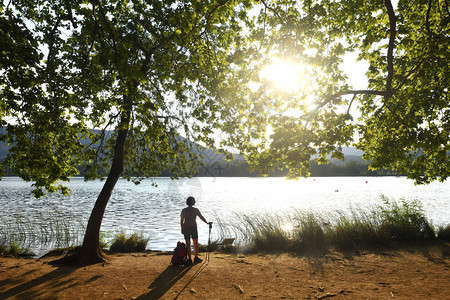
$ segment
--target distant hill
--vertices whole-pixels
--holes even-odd
[[[234,159],[230,162],[227,161],[224,154],[218,154],[215,150],[198,146],[194,149],[204,156],[203,161],[205,165],[199,172],[198,176],[252,176],[256,174],[249,171],[248,166],[243,155],[235,154]],[[338,173],[343,172],[347,165],[352,164],[352,169],[355,169],[355,164],[359,165],[359,169],[367,169],[368,163],[362,159],[363,152],[352,147],[343,147],[343,153],[346,159],[343,161],[336,159],[330,159],[330,166],[323,165],[317,168],[322,170],[333,167],[335,169],[332,173]],[[4,142],[0,142],[0,160],[5,159],[8,153],[10,147]],[[287,172],[283,171],[277,171],[270,175],[277,176],[282,176]],[[5,128],[0,128],[0,134],[5,132]],[[83,144],[88,144],[90,141],[84,141]],[[163,175],[168,175],[168,172],[163,172]],[[318,171],[319,173],[324,171]]]

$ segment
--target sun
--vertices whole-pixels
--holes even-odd
[[[297,91],[301,88],[301,75],[302,69],[301,65],[291,61],[275,59],[272,64],[268,65],[261,70],[260,76],[264,79],[268,80],[276,90],[285,92],[290,93]]]

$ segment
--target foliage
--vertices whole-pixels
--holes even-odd
[[[436,237],[434,231],[427,220],[424,214],[421,203],[418,201],[407,202],[403,200],[400,204],[396,202],[389,201],[386,197],[382,197],[385,206],[380,206],[374,212],[378,225],[377,235],[381,238],[379,239],[387,242],[392,241],[402,242],[409,241],[422,241],[431,239]]]
[[[247,157],[250,164],[265,174],[279,167],[289,168],[289,177],[308,176],[312,156],[320,164],[328,162],[328,157],[343,159],[342,147],[353,144],[365,153],[364,158],[371,163],[371,169],[390,169],[414,179],[418,183],[428,183],[434,180],[444,181],[450,173],[450,107],[449,103],[450,67],[450,13],[447,1],[399,1],[395,8],[392,1],[294,1],[274,0],[262,2],[260,12],[256,17],[256,24],[249,29],[248,39],[259,46],[263,55],[259,61],[247,66],[259,70],[276,60],[284,60],[291,64],[300,64],[301,86],[293,91],[279,90],[269,81],[261,76],[250,78],[259,88],[247,97],[256,102],[238,112],[232,121],[242,124],[239,130],[224,130],[238,140],[226,145],[236,145]],[[341,67],[343,57],[351,53],[358,55],[358,59],[367,63],[368,87],[351,87]]]
[[[110,248],[112,241],[110,241],[111,236],[112,238],[112,233],[110,232],[105,232],[101,231],[99,236],[99,240],[100,248],[102,249],[106,249]]]
[[[111,244],[110,250],[114,252],[120,252],[124,253],[135,252],[141,252],[145,251],[149,238],[145,238],[141,233],[132,233],[131,235],[127,236],[124,232],[120,232],[114,236],[114,238]]]
[[[0,243],[0,256],[7,256],[22,257],[26,257],[35,256],[35,254],[29,251],[29,249],[24,248],[20,245],[14,241],[9,244],[9,247],[4,244]]]
[[[438,229],[438,238],[445,241],[450,242],[450,225],[446,225],[448,226],[440,226]]]
[[[0,255],[5,255],[8,251],[8,247],[5,245],[0,243]]]
[[[132,172],[135,176],[156,176],[161,170],[168,169],[174,177],[192,174],[198,168],[199,157],[192,148],[195,140],[211,146],[212,130],[220,125],[219,116],[227,113],[225,100],[218,95],[218,85],[235,84],[231,72],[233,47],[240,40],[236,35],[242,30],[239,20],[248,4],[180,1],[171,1],[149,5],[145,1],[100,2],[94,1],[88,5],[75,1],[42,1],[32,2],[12,1],[7,5],[1,3],[1,22],[6,56],[2,56],[0,90],[3,100],[0,115],[1,125],[7,125],[6,139],[11,146],[5,164],[27,181],[34,181],[36,196],[41,196],[45,189],[51,193],[57,190],[68,191],[56,180],[67,180],[78,173],[75,165],[84,164],[87,180],[99,177],[98,170],[110,164],[119,130],[127,129],[124,175]],[[108,128],[116,129],[112,137],[105,134]],[[100,129],[93,132],[90,127]]]
[[[84,240],[80,252],[84,264],[100,261],[99,236],[103,213],[116,183],[122,175],[131,180],[131,174],[138,177],[132,180],[138,182],[143,177],[152,177],[167,169],[174,178],[195,174],[200,164],[200,156],[194,143],[210,146],[214,144],[212,135],[234,111],[227,108],[241,103],[237,96],[244,87],[239,84],[245,74],[238,74],[239,56],[248,54],[236,48],[244,40],[240,37],[251,1],[171,1],[149,2],[141,0],[109,1],[92,0],[87,2],[50,0],[27,1],[13,0],[0,3],[1,56],[0,61],[0,126],[7,126],[6,134],[0,134],[0,140],[6,140],[10,146],[8,156],[3,163],[26,181],[33,181],[34,195],[39,198],[46,192],[60,191],[65,194],[69,192],[62,182],[79,173],[77,165],[84,165],[85,180],[101,178],[103,170],[108,170],[107,179],[89,219]],[[249,55],[255,51],[248,48]]]

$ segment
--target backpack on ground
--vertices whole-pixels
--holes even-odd
[[[174,249],[174,253],[171,260],[171,263],[176,266],[180,266],[185,264],[187,255],[187,249],[185,243],[178,241],[177,244],[176,248]]]

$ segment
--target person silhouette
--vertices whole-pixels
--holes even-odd
[[[186,244],[188,260],[188,264],[192,263],[191,246],[190,242],[192,237],[194,249],[194,263],[199,263],[203,261],[198,256],[198,233],[196,219],[197,215],[204,223],[211,225],[213,222],[207,222],[200,212],[198,208],[193,207],[195,204],[195,197],[189,196],[186,201],[186,205],[189,205],[181,211],[181,232],[184,236]]]

